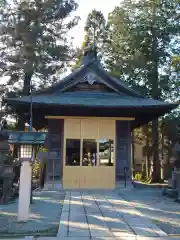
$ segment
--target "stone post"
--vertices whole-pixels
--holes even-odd
[[[29,161],[23,161],[22,163],[20,177],[20,182],[19,195],[18,212],[18,219],[16,219],[20,222],[25,222],[29,220],[30,208],[31,187],[31,176],[32,172],[31,167],[31,162]]]

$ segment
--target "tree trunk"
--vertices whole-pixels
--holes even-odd
[[[145,128],[145,132],[146,138],[145,137],[146,141],[146,178],[148,179],[150,175],[150,166],[151,168],[150,163],[149,148],[149,125],[147,124]]]
[[[165,164],[163,163],[165,163],[164,159],[165,161],[164,150],[164,132],[163,123],[161,123],[161,179],[164,180],[165,178]]]
[[[158,140],[158,120],[154,120],[153,122],[152,120],[152,155],[153,165],[152,178],[152,182],[159,182],[161,178],[160,164],[159,155],[159,150],[158,145],[159,147]]]
[[[24,78],[24,83],[22,95],[25,96],[31,95],[30,94],[31,84],[31,80],[33,73],[34,72],[26,72]],[[19,111],[18,116],[19,114],[17,126],[17,130],[19,130],[24,131],[25,129],[25,118],[24,111]]]
[[[135,149],[134,142],[135,140],[134,135],[134,131],[132,131],[132,162],[133,174],[132,172],[133,176],[134,178],[135,176]]]
[[[159,81],[158,66],[159,62],[158,45],[156,21],[157,21],[157,4],[155,0],[153,0],[152,5],[152,31],[152,57],[151,55],[152,61],[152,67],[150,77],[151,78],[150,80],[152,84],[152,97],[155,99],[159,99],[160,95],[159,88]],[[158,131],[158,119],[152,121],[152,157],[153,165],[152,180],[153,182],[157,182],[161,179],[160,174],[160,166],[159,155],[158,151],[159,151]]]

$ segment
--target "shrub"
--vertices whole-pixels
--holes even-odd
[[[138,181],[142,181],[143,180],[142,173],[138,172],[135,174],[134,180]]]
[[[40,162],[36,160],[34,164],[32,166],[32,177],[35,179],[39,179],[40,177],[41,166]]]

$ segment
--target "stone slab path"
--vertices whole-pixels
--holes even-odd
[[[147,240],[143,237],[150,237],[151,240],[156,239],[170,239],[167,234],[163,231],[155,224],[150,220],[142,215],[130,202],[126,201],[114,191],[72,191],[66,193],[65,199],[62,211],[57,238],[58,239],[95,239],[124,239],[131,240],[138,239]]]
[[[143,216],[149,219],[155,223],[155,224],[169,235],[171,236],[175,236],[180,239],[180,204],[176,202],[174,202],[174,199],[166,197],[167,196],[162,196],[162,189],[156,189],[148,188],[142,189],[134,188],[136,189],[127,190],[121,189],[117,189],[117,193],[121,196],[128,202],[132,204],[135,208],[143,214]]]
[[[165,237],[144,237],[134,236],[132,237],[91,237],[93,238],[85,237],[41,237],[37,239],[40,240],[91,240],[89,239],[96,240],[117,240],[115,239],[120,240],[179,240],[179,238]],[[6,240],[5,238],[4,240]]]

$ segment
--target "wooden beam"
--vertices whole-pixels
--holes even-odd
[[[86,117],[80,116],[45,116],[45,119],[96,119],[94,120],[99,119],[110,120],[114,120],[129,121],[134,121],[135,119],[135,117],[93,117],[89,116],[91,117],[85,116]]]

